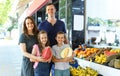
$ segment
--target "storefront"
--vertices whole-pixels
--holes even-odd
[[[74,50],[79,44],[84,44],[85,42],[85,36],[84,27],[85,29],[84,24],[85,20],[84,16],[85,18],[84,13],[85,13],[84,10],[85,10],[84,7],[84,0],[52,0],[52,2],[56,7],[57,11],[56,14],[56,18],[60,19],[65,22],[66,27],[67,29],[67,33],[70,43]],[[43,6],[43,7],[33,14],[33,16],[36,20],[38,25],[41,21],[42,21],[46,19],[45,8],[45,6]]]
[[[57,10],[56,17],[56,18],[60,19],[65,22],[65,23],[67,30],[67,34],[71,45],[73,49],[79,48],[78,47],[79,45],[84,44],[94,48],[100,48],[98,49],[105,48],[111,48],[116,49],[114,48],[119,48],[120,44],[120,35],[119,37],[120,30],[119,32],[120,23],[119,16],[113,15],[111,14],[113,13],[108,13],[111,11],[116,14],[119,15],[119,14],[115,13],[118,11],[113,9],[117,8],[119,7],[114,7],[114,8],[111,7],[112,3],[114,3],[118,6],[119,4],[119,0],[117,0],[118,2],[116,2],[113,0],[99,0],[101,1],[95,0],[51,0],[51,2],[55,4]],[[104,65],[93,62],[88,61],[84,60],[85,58],[81,59],[81,56],[79,56],[74,59],[77,59],[80,65],[84,67],[87,66],[88,66],[96,70],[101,74],[104,76],[116,76],[116,74],[118,75],[120,73],[120,69],[118,69]],[[42,21],[46,19],[45,8],[45,4],[49,2],[50,1],[44,0],[43,5],[39,6],[35,9],[31,11],[28,12],[30,16],[31,15],[35,18],[37,25]],[[29,10],[33,9],[32,7],[27,10]],[[85,51],[85,47],[84,50],[82,51]],[[112,71],[115,73],[110,72]],[[110,7],[111,9],[108,8]],[[120,13],[119,10],[118,12]],[[90,53],[89,51],[88,53]],[[96,51],[95,53],[97,53]],[[83,52],[82,55],[83,56]],[[113,10],[115,11],[112,11]],[[120,51],[119,52],[120,54]],[[81,62],[83,63],[80,63]],[[105,70],[107,71],[104,71]]]
[[[22,22],[25,17],[29,15],[33,16],[37,24],[37,25],[42,21],[46,19],[45,9],[45,5],[50,2],[52,2],[55,6],[57,10],[56,14],[56,18],[60,19],[65,22],[66,27],[67,31],[67,34],[71,45],[74,50],[79,44],[84,44],[85,42],[85,36],[84,27],[85,29],[84,24],[85,20],[84,16],[85,18],[84,13],[85,13],[84,10],[85,10],[84,7],[84,0],[34,0],[30,5],[24,12],[22,15],[19,19],[19,25],[21,25]],[[18,26],[20,27],[20,31],[22,26],[20,26]]]

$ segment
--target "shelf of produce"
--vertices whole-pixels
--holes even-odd
[[[98,71],[98,73],[102,74],[104,76],[116,76],[120,75],[120,70],[118,69],[107,66],[99,64],[92,62],[82,59],[76,57],[73,59],[77,60],[79,65],[83,67],[89,66],[90,67]]]

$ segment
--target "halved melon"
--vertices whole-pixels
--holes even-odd
[[[111,56],[117,54],[116,52],[104,51],[104,55],[109,56]]]
[[[61,53],[61,57],[64,58],[72,56],[72,52],[73,52],[72,48],[68,47],[64,49],[63,49]]]
[[[42,54],[42,58],[46,59],[47,61],[52,55],[52,51],[50,47],[46,47],[45,49],[44,47]]]

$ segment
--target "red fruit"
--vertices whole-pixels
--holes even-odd
[[[110,56],[116,54],[116,52],[104,51],[104,53],[106,56]]]
[[[44,47],[42,54],[42,58],[46,59],[47,61],[52,55],[52,51],[50,47],[46,47],[45,49]]]

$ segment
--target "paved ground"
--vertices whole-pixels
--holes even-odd
[[[21,62],[22,55],[19,47],[17,43],[17,41],[11,40],[0,40],[0,76],[20,76],[20,72]]]

